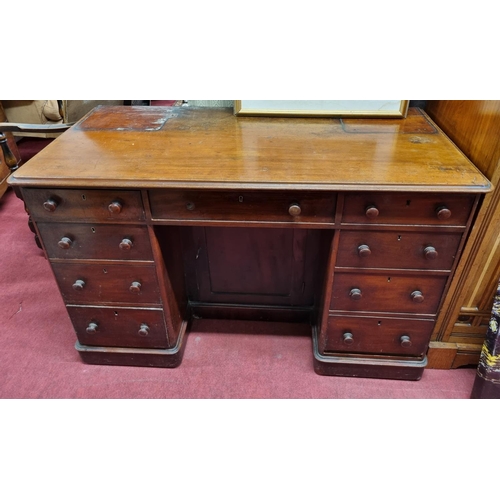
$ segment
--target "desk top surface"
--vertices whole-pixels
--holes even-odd
[[[486,192],[491,190],[490,183],[421,110],[411,107],[407,119],[368,119],[245,117],[234,116],[231,109],[215,109],[180,107],[119,107],[103,106],[95,109],[74,126],[51,143],[10,177],[9,183],[18,186],[146,188],[278,189],[415,191]]]

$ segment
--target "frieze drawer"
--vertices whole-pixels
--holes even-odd
[[[153,219],[166,219],[202,221],[232,221],[333,224],[335,220],[337,194],[329,192],[282,192],[224,191],[167,191],[151,190],[149,194],[152,215]]]
[[[29,210],[31,216],[37,221],[96,221],[131,222],[146,220],[140,191],[112,190],[65,189],[41,189],[23,189],[23,198]]]
[[[475,195],[468,195],[448,193],[440,194],[402,193],[350,193],[346,194],[343,211],[342,223],[375,225],[379,224],[402,225],[436,225],[465,227],[471,212],[475,199]]]

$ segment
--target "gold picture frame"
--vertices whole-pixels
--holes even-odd
[[[408,112],[409,100],[394,101],[390,100],[350,100],[331,101],[317,100],[234,100],[234,111],[237,116],[263,116],[338,117],[352,117],[405,118]]]

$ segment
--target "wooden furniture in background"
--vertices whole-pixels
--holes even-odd
[[[314,368],[318,374],[419,380],[426,365],[426,352],[436,318],[457,265],[479,202],[491,185],[421,110],[412,109],[405,120],[378,119],[270,118],[235,117],[230,109],[122,107],[97,109],[40,152],[9,179],[27,205],[55,275],[78,339],[76,346],[83,360],[90,363],[175,367],[181,362],[186,333],[193,317],[298,322],[310,323]]]
[[[15,140],[11,133],[3,133],[0,129],[0,197],[2,197],[8,187],[7,179],[10,174],[12,169],[18,164],[20,157]],[[0,122],[6,122],[6,117],[1,102],[0,103]]]
[[[493,192],[486,195],[479,212],[461,262],[444,303],[442,311],[438,318],[429,351],[429,366],[433,368],[453,368],[470,364],[477,364],[490,319],[493,299],[500,274],[500,189],[496,188]],[[426,111],[440,127],[478,168],[497,187],[500,183],[500,101],[427,101]]]

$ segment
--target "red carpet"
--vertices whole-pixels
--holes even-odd
[[[189,334],[183,362],[179,368],[169,369],[85,365],[74,348],[76,338],[48,263],[35,244],[27,223],[28,219],[21,202],[10,189],[0,201],[0,302],[2,309],[2,320],[0,324],[0,398],[26,399],[43,398],[132,398],[199,399],[203,398],[316,399],[411,399],[468,399],[475,379],[476,368],[449,370],[426,370],[420,382],[328,377],[317,376],[313,371],[311,338],[306,335],[283,335],[279,325],[232,322],[230,328],[215,321],[197,321]]]

